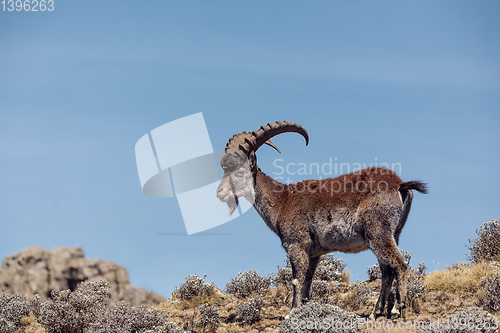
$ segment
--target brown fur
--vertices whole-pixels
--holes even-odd
[[[426,193],[426,184],[417,181],[403,182],[391,169],[372,167],[335,178],[323,180],[308,180],[289,185],[282,184],[265,175],[257,166],[254,152],[242,157],[241,152],[228,150],[221,163],[225,171],[217,195],[223,201],[240,196],[250,197],[254,206],[269,228],[279,236],[283,246],[290,258],[293,275],[293,309],[308,300],[311,283],[320,255],[334,251],[349,252],[354,253],[371,249],[378,258],[382,272],[382,288],[373,316],[382,315],[393,280],[397,281],[397,302],[402,315],[406,296],[407,264],[397,246],[399,236],[409,213],[413,196],[412,189]],[[245,163],[245,158],[249,158],[251,163]],[[250,188],[249,176],[254,188]]]

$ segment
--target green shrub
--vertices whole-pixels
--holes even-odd
[[[104,315],[99,318],[99,320],[91,324],[89,328],[83,333],[106,333],[110,332],[123,333],[128,333],[132,332],[137,333],[178,333],[183,332],[173,324],[167,321],[167,313],[163,311],[150,307],[143,306],[137,307],[133,307],[124,302],[120,302],[107,310]]]
[[[198,326],[200,326],[204,329],[215,330],[220,321],[219,309],[218,309],[217,305],[211,305],[206,303],[199,306],[198,309],[201,318],[198,322]]]
[[[427,288],[424,282],[424,275],[418,270],[414,269],[409,272],[408,276],[407,287],[407,303],[409,307],[411,307],[414,312],[419,312],[419,307],[416,301],[419,299],[424,299],[427,295]]]
[[[14,331],[16,327],[20,325],[20,319],[25,316],[29,315],[31,309],[30,304],[25,297],[18,294],[10,294],[6,292],[2,292],[0,295],[0,332],[9,332]]]
[[[500,259],[500,223],[498,219],[491,220],[493,221],[483,223],[476,231],[478,237],[474,240],[469,239],[469,247],[470,252],[469,259],[472,261],[477,263],[481,261],[491,261],[496,259]]]
[[[332,254],[327,254],[321,256],[320,260],[316,269],[313,279],[317,280],[321,280],[329,282],[339,282],[344,280],[344,271],[346,264],[343,260],[339,258],[335,258]]]
[[[264,303],[264,300],[259,296],[250,299],[248,302],[245,302],[239,305],[236,311],[237,317],[244,322],[249,323],[255,323],[261,319],[261,314]]]
[[[270,275],[262,276],[255,270],[250,270],[243,273],[240,272],[238,276],[231,279],[231,281],[226,284],[226,288],[227,292],[234,295],[239,298],[244,298],[249,296],[255,293],[261,293],[266,291],[270,286],[273,279]]]
[[[290,312],[289,317],[281,322],[279,333],[300,333],[307,332],[309,333],[330,332],[351,333],[360,332],[358,317],[352,313],[346,312],[336,306],[314,302],[311,302],[294,309]]]
[[[378,279],[381,279],[382,275],[382,273],[380,267],[378,263],[376,263],[372,266],[367,267],[367,272],[369,280],[370,281],[374,281]]]
[[[339,304],[345,309],[356,310],[367,303],[372,293],[372,289],[368,283],[364,282],[358,282],[353,285],[351,290],[341,299],[339,300]]]
[[[475,333],[479,332],[486,333],[494,333],[498,324],[498,319],[492,316],[492,315],[480,308],[474,306],[459,311],[455,314],[449,316],[439,325],[426,325],[427,327],[419,332],[426,333]]]
[[[497,274],[487,277],[481,281],[479,285],[485,292],[486,296],[481,305],[482,305],[485,310],[492,312],[500,312],[500,274]]]
[[[178,288],[173,292],[176,296],[183,300],[189,300],[195,297],[205,296],[209,296],[216,286],[212,283],[206,283],[205,280],[206,275],[202,278],[195,274],[193,275],[189,275],[185,277],[186,281]]]
[[[331,283],[321,280],[313,280],[311,286],[310,295],[310,299],[316,301],[320,303],[327,303],[329,299],[329,296],[333,295],[337,289],[337,288],[331,285]]]
[[[288,289],[292,289],[292,283],[291,283],[293,278],[291,266],[289,259],[287,257],[286,261],[285,266],[282,267],[278,266],[278,269],[276,274],[273,280],[273,284],[276,286],[281,285],[287,288]]]

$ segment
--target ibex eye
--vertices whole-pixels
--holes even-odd
[[[239,177],[243,177],[245,174],[246,173],[242,170],[241,170],[237,172],[236,171],[236,176]]]

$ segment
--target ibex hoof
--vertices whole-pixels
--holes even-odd
[[[382,311],[380,310],[374,310],[369,317],[369,319],[374,321],[375,320],[382,315]]]

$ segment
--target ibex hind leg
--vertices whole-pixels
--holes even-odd
[[[382,274],[382,280],[381,291],[375,307],[370,319],[374,320],[378,317],[382,315],[385,308],[392,285],[395,278],[396,274],[394,270],[390,265],[382,264],[384,263],[379,263]],[[391,316],[389,308],[388,310],[388,316]]]
[[[406,298],[407,283],[408,265],[397,246],[392,236],[384,239],[376,239],[370,242],[370,246],[373,251],[382,265],[389,266],[393,272],[397,285],[396,298],[400,314],[399,315],[400,317],[404,317],[404,310]],[[382,288],[380,297],[375,310],[375,314],[384,310],[380,308],[385,302],[386,298],[383,292],[387,292],[390,287],[389,281],[390,277],[389,273],[386,273],[385,282],[383,277]]]

